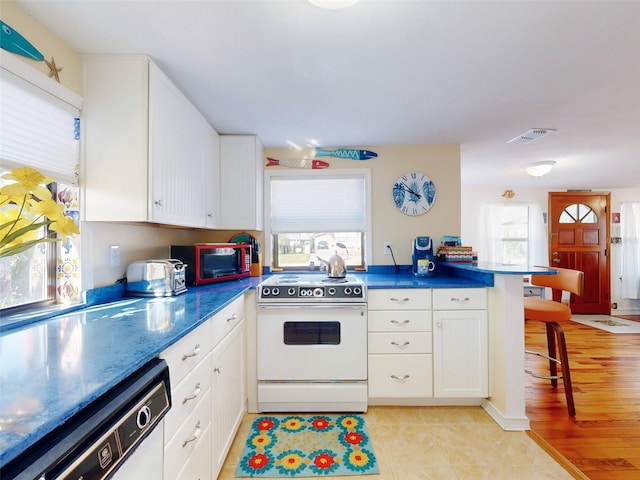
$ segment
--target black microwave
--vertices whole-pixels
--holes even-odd
[[[200,285],[250,276],[251,258],[251,248],[249,244],[224,243],[206,243],[202,244],[171,246],[171,257],[180,260],[187,265],[185,278],[188,285]]]

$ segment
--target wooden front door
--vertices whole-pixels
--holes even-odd
[[[550,253],[549,265],[580,270],[584,272],[584,292],[582,296],[572,295],[571,304],[572,312],[579,314],[610,314],[610,280],[608,243],[610,224],[610,193],[574,192],[549,192],[549,203]]]

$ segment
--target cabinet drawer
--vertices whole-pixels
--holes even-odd
[[[431,311],[426,311],[403,310],[397,311],[385,310],[381,311],[368,311],[368,329],[370,332],[417,331],[431,331]]]
[[[432,397],[433,392],[432,383],[432,355],[426,354],[410,355],[368,355],[369,368],[368,377],[369,398],[417,398]]]
[[[487,303],[487,296],[485,288],[461,288],[457,289],[433,289],[433,310],[439,310],[474,309],[486,309]]]
[[[193,452],[201,448],[205,448],[210,455],[212,450],[211,441],[211,437],[202,436],[211,422],[211,388],[198,404],[193,412],[184,422],[173,437],[165,444],[164,455],[165,459],[164,466],[164,478],[169,479],[173,479],[177,478],[180,471],[191,456]]]
[[[160,354],[160,357],[166,359],[169,366],[170,376],[170,381],[172,385],[178,385],[183,378],[194,369],[197,364],[213,349],[212,332],[212,324],[210,320],[200,325],[193,331]]]
[[[200,401],[206,394],[210,388],[212,383],[212,355],[208,354],[178,385],[172,387],[172,407],[167,414],[165,418],[165,437],[167,440],[171,439],[185,419],[193,412]]]
[[[368,334],[368,353],[371,354],[414,354],[418,353],[423,354],[432,352],[432,334],[429,332],[377,332]]]
[[[368,306],[369,310],[398,310],[402,309],[407,310],[422,310],[431,308],[431,289],[371,289],[367,291],[368,297]]]
[[[212,478],[211,465],[212,435],[212,428],[210,424],[203,432],[201,442],[197,449],[193,453],[176,478],[176,480],[207,480]]]
[[[212,346],[216,346],[244,317],[244,297],[240,297],[224,308],[211,318],[213,333],[212,332],[213,338]]]

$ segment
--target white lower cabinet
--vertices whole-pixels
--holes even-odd
[[[402,399],[432,396],[432,374],[431,293],[430,289],[385,289],[368,291],[368,378],[369,400],[371,404],[393,403],[393,399]]]
[[[244,322],[242,322],[212,351],[213,361],[212,408],[213,428],[213,478],[217,478],[223,465],[246,409],[244,350],[244,337],[243,332]]]
[[[483,398],[488,396],[488,331],[486,307],[486,289],[433,289],[433,336],[434,392],[435,397],[452,398]]]
[[[212,426],[210,423],[201,435],[202,439],[199,446],[189,458],[178,475],[174,480],[203,480],[212,478],[211,465]],[[172,478],[164,476],[165,479]]]
[[[162,353],[161,357],[166,359],[170,372],[172,407],[165,417],[164,432],[164,480],[212,480],[217,478],[246,409],[244,346],[244,299],[240,297]]]
[[[198,403],[194,411],[185,420],[177,431],[175,435],[168,440],[165,439],[164,479],[176,479],[179,475],[187,463],[192,459],[200,455],[203,450],[210,454],[211,450],[211,435],[206,436],[202,434],[211,426],[211,391],[209,390]],[[211,465],[209,460],[208,470],[205,475],[198,478],[205,479],[211,479]]]
[[[377,355],[369,355],[369,398],[404,398],[427,397],[432,397],[432,354],[407,354]]]
[[[487,304],[485,287],[452,289],[369,289],[368,294],[368,383],[370,404],[420,404],[427,399],[484,398],[488,396],[488,357]]]

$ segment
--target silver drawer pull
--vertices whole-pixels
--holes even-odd
[[[401,321],[397,320],[391,320],[390,323],[396,324],[400,324],[404,325],[409,323],[411,321],[406,319]]]
[[[188,354],[184,354],[182,358],[183,361],[187,359],[188,358],[193,357],[200,353],[200,345],[198,344],[196,344],[192,353]]]
[[[200,383],[197,383],[194,390],[192,395],[183,399],[182,404],[184,404],[191,400],[192,400],[198,397],[201,392],[201,390]]]
[[[454,297],[453,298],[452,296],[451,301],[458,302],[463,301],[465,302],[470,300],[469,296],[462,299]]]
[[[407,374],[402,376],[395,375],[391,375],[391,378],[398,380],[405,380],[409,378],[411,376]]]
[[[190,443],[198,439],[202,431],[200,427],[200,421],[197,422],[197,423],[192,437],[184,441],[182,445],[183,448],[189,444]]]
[[[405,347],[403,346],[407,346],[411,343],[409,341],[405,341],[405,342],[401,344],[397,342],[393,341],[390,343],[395,346],[400,346]]]
[[[227,318],[227,322],[235,321],[237,319],[237,315],[235,312],[231,317]]]
[[[389,300],[396,302],[405,302],[411,300],[407,297],[403,298],[404,299],[400,299],[393,297]]]

